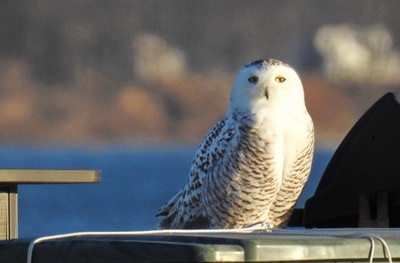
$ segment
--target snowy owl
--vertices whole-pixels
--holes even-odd
[[[289,65],[273,59],[254,61],[246,65],[238,72],[231,91],[229,105],[226,116],[211,129],[199,146],[192,164],[187,185],[164,206],[160,209],[156,216],[165,216],[158,227],[175,229],[188,228],[205,228],[220,229],[249,227],[260,224],[269,227],[285,227],[306,182],[310,171],[314,146],[314,132],[313,123],[306,109],[302,84],[297,74]]]

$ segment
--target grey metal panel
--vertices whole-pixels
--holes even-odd
[[[387,254],[377,236],[385,240],[390,250],[393,260],[400,260],[400,230],[396,229],[359,229],[305,230],[274,230],[270,233],[265,232],[249,233],[237,233],[233,232],[225,233],[203,233],[193,230],[185,233],[163,232],[152,232],[148,234],[144,232],[126,233],[81,233],[53,240],[48,240],[35,245],[32,262],[60,262],[93,262],[100,263],[123,262],[206,262],[226,261],[231,262],[252,262],[256,261],[271,262],[367,262],[371,248],[371,239],[375,241],[374,254],[374,262],[387,262]],[[17,263],[26,261],[26,252],[31,240],[24,240],[0,241],[0,257]]]

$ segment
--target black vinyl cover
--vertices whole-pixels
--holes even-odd
[[[303,222],[306,227],[357,227],[359,216],[359,195],[367,195],[373,204],[378,193],[387,192],[390,227],[400,227],[400,103],[400,94],[387,93],[374,104],[356,123],[346,136],[335,152],[325,171],[313,196],[306,201]]]

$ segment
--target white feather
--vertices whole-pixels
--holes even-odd
[[[306,109],[302,84],[296,72],[290,67],[279,61],[270,59],[256,61],[243,67],[237,75],[232,88],[229,107],[225,118],[215,125],[206,136],[198,149],[189,174],[188,184],[166,205],[158,212],[157,216],[166,216],[159,225],[164,228],[240,228],[260,222],[278,227],[284,226],[288,219],[309,175],[314,143],[314,134],[312,121]]]

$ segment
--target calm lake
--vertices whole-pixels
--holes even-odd
[[[137,146],[129,144],[94,148],[90,147],[68,147],[64,146],[42,147],[7,146],[0,147],[0,168],[31,169],[102,169],[102,183],[94,184],[39,185],[19,185],[19,237],[32,237],[86,231],[127,231],[156,229],[159,219],[154,216],[158,209],[174,195],[186,182],[189,169],[197,146],[191,145],[167,146],[163,145]],[[332,149],[316,149],[310,178],[297,206],[302,207],[307,198],[312,196],[323,172],[333,153]]]

